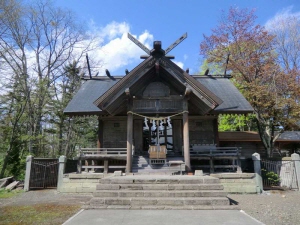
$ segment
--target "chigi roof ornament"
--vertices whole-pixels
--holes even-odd
[[[167,54],[172,50],[185,39],[187,38],[187,33],[184,34],[172,44],[165,50],[162,49],[162,45],[161,41],[154,41],[153,44],[153,48],[154,49],[150,50],[138,40],[135,38],[129,33],[128,34],[128,38],[138,46],[144,51],[148,54],[147,55],[143,55],[139,58],[145,59],[149,57],[149,56],[153,56],[156,58],[160,58],[164,56],[165,57],[170,59],[174,59],[176,57],[168,55]]]

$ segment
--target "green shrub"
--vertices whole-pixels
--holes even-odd
[[[261,170],[262,174],[262,177],[264,180],[268,180],[271,185],[274,186],[279,186],[280,182],[280,178],[279,175],[272,171],[269,171],[265,169],[263,169]]]

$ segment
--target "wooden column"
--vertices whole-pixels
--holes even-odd
[[[133,130],[133,117],[132,113],[128,113],[127,118],[127,157],[126,168],[126,172],[129,173],[131,172],[132,162],[132,148]]]
[[[101,148],[105,147],[103,145],[103,121],[101,117],[99,115],[98,120],[98,137],[97,144],[97,148]]]
[[[184,151],[184,157],[186,168],[187,171],[191,171],[190,155],[189,132],[189,125],[188,116],[188,112],[184,112],[183,115],[183,133]]]
[[[219,142],[219,138],[218,125],[218,118],[214,118],[213,121],[214,138],[214,141],[217,147],[221,146],[218,144],[220,144]]]

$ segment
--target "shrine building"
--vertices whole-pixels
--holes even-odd
[[[85,169],[110,168],[122,168],[129,173],[139,173],[143,169],[135,165],[134,158],[144,157],[144,167],[150,167],[154,170],[158,170],[166,164],[170,167],[172,163],[176,164],[181,162],[185,165],[184,171],[190,171],[200,168],[208,168],[212,171],[222,167],[224,169],[232,168],[241,171],[239,161],[243,156],[243,150],[238,148],[240,146],[225,147],[220,144],[218,128],[218,114],[243,114],[252,113],[253,109],[249,103],[230,80],[228,74],[215,76],[208,73],[204,75],[191,75],[188,70],[183,70],[171,60],[175,58],[167,54],[185,38],[186,34],[168,48],[164,50],[160,41],[154,41],[152,50],[150,50],[129,34],[130,39],[148,54],[140,57],[144,60],[131,71],[126,71],[126,75],[116,76],[106,71],[107,76],[86,76],[81,79],[85,81],[63,112],[71,117],[78,116],[89,116],[94,115],[98,117],[98,148],[87,151],[81,150],[81,160],[93,160],[92,165],[85,165]],[[233,160],[228,164],[220,161]]]

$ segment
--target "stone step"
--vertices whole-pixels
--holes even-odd
[[[145,160],[140,159],[136,160],[133,160],[133,164],[138,163],[144,163],[148,164],[148,160]]]
[[[96,186],[96,190],[169,190],[167,191],[174,190],[223,190],[223,185],[219,184],[99,184]]]
[[[132,168],[132,172],[135,173],[142,173],[147,172],[145,173],[153,172],[154,174],[159,173],[166,173],[171,175],[172,173],[179,172],[179,169],[177,169],[171,168],[173,169],[166,168],[156,169],[145,167],[140,167],[138,168]]]
[[[131,175],[132,176],[108,177],[99,180],[99,183],[106,184],[216,184],[220,183],[219,179],[208,176],[167,176],[169,175],[153,177],[154,176],[146,176],[141,175],[137,176]]]
[[[93,195],[95,197],[126,197],[130,198],[135,197],[163,197],[167,198],[167,197],[171,198],[182,197],[226,197],[228,193],[221,190],[185,190],[151,190],[126,190],[122,189],[124,190],[103,190],[94,192]]]
[[[141,167],[149,167],[151,166],[146,163],[142,162],[140,163],[136,163],[132,165],[132,168]]]
[[[237,205],[200,205],[180,206],[160,205],[145,205],[147,206],[139,205],[132,205],[134,206],[128,205],[85,205],[81,208],[86,209],[110,209],[108,210],[116,209],[137,210],[240,210],[241,208]]]
[[[172,198],[160,197],[150,197],[146,198],[142,197],[135,197],[131,198],[125,197],[104,197],[106,198],[98,197],[93,197],[88,204],[97,206],[104,205],[120,205],[139,206],[156,205],[161,206],[159,205],[168,206],[184,206],[207,205],[212,206],[217,205],[229,205],[229,199],[226,197],[176,197]]]

